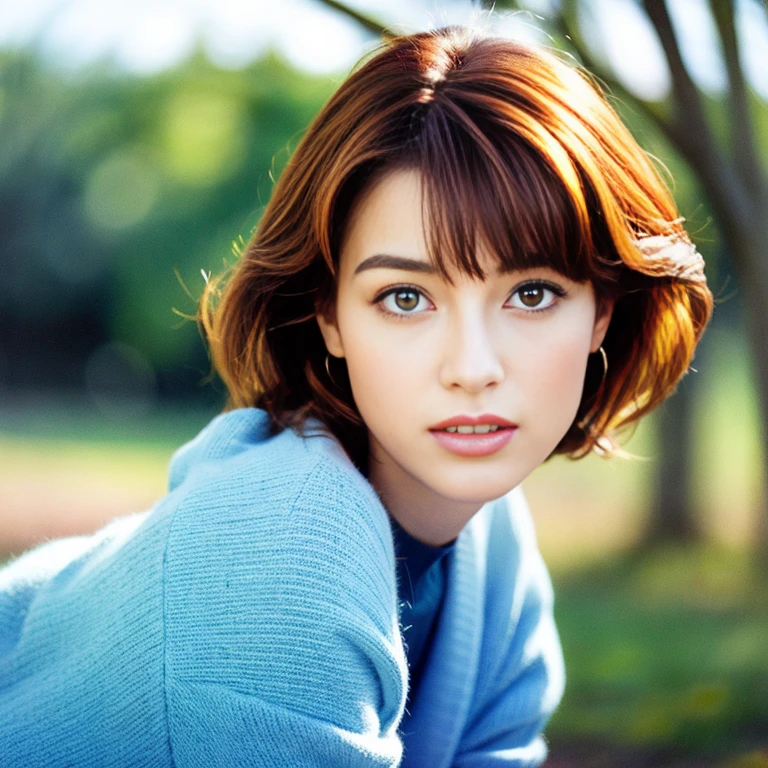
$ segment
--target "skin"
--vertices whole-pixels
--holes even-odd
[[[378,253],[404,257],[429,265],[417,172],[412,170],[391,171],[372,186],[353,208],[341,248],[336,301],[330,314],[316,316],[329,354],[346,360],[354,399],[369,432],[369,479],[390,514],[416,539],[434,546],[452,541],[482,505],[509,492],[549,456],[572,424],[580,401],[589,353],[599,350],[614,308],[609,301],[598,309],[591,283],[574,283],[549,267],[500,274],[491,254],[483,250],[477,255],[488,279],[482,281],[454,272],[452,286],[435,274],[386,266],[358,270],[365,260]],[[443,448],[428,429],[451,416],[494,414],[519,425],[511,440],[500,451],[485,457],[461,457]],[[562,298],[541,284],[520,292],[520,283],[543,279],[566,292]],[[375,299],[392,286],[407,286],[402,293]]]

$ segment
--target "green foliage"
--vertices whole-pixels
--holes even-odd
[[[34,318],[43,325],[86,310],[103,325],[103,336],[138,347],[158,372],[182,366],[202,347],[194,323],[180,322],[173,309],[193,316],[196,307],[175,275],[176,268],[196,300],[203,287],[201,270],[219,272],[231,255],[231,243],[240,236],[247,240],[271,192],[272,183],[304,129],[337,84],[330,77],[313,77],[294,70],[272,52],[239,72],[216,68],[200,51],[180,66],[150,78],[128,77],[103,64],[69,75],[48,68],[30,51],[0,51],[0,243],[0,265],[6,278],[0,288],[0,306],[16,317]]]
[[[605,563],[556,578],[557,614],[569,676],[563,704],[553,719],[549,733],[553,745],[585,740],[631,749],[674,749],[685,755],[729,755],[759,734],[768,720],[768,616],[763,608],[768,575],[737,550],[670,548]]]

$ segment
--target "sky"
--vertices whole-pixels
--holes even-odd
[[[99,59],[112,59],[120,69],[149,76],[185,58],[199,40],[219,66],[237,68],[260,56],[269,45],[278,49],[297,67],[319,73],[344,74],[374,42],[358,25],[314,0],[23,0],[0,0],[0,47],[17,47],[36,44],[57,67],[75,69]],[[631,91],[644,98],[661,99],[669,86],[669,75],[655,34],[635,0],[592,0],[591,11],[596,49],[604,50],[614,70]],[[669,4],[687,66],[700,87],[715,94],[725,88],[725,74],[706,0],[670,0]],[[348,0],[349,5],[387,23],[399,31],[413,32],[449,23],[466,23],[476,18],[477,9],[470,0]],[[757,0],[736,0],[744,67],[751,85],[768,100],[768,24],[765,11]],[[535,15],[557,0],[527,0],[528,13],[499,15],[493,29],[514,37],[545,42]]]

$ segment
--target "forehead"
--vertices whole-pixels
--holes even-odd
[[[409,251],[406,255],[415,256],[420,254],[426,258],[426,231],[422,215],[421,176],[415,169],[398,169],[373,180],[350,209],[346,236],[342,245],[342,258],[346,255],[358,259],[365,257],[362,251],[369,247],[387,246],[391,248],[401,245]]]

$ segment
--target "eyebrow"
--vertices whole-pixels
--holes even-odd
[[[355,276],[367,270],[379,268],[396,269],[433,275],[437,272],[434,267],[429,263],[418,259],[386,254],[375,254],[363,260],[356,268],[353,274]],[[498,270],[498,275],[505,275],[517,270],[501,265]]]
[[[436,271],[430,263],[417,259],[385,254],[376,254],[363,260],[356,268],[353,275],[356,275],[370,269],[382,268],[395,269],[431,274],[435,274]]]

